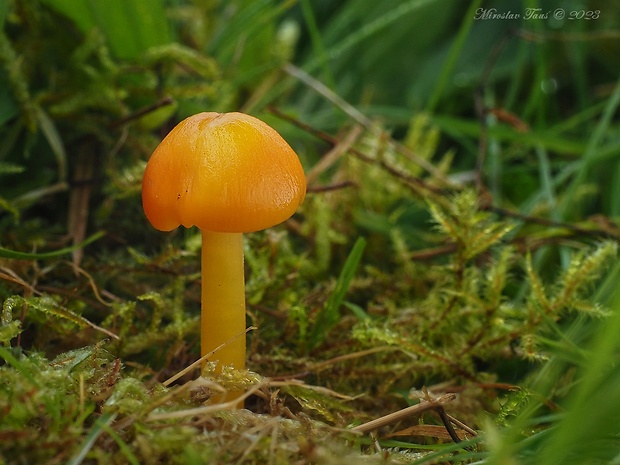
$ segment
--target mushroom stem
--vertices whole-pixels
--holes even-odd
[[[213,355],[213,360],[218,360],[217,371],[221,371],[221,367],[228,365],[240,370],[245,368],[245,356],[246,346],[245,337],[234,337],[244,332],[246,324],[245,309],[243,238],[241,233],[221,233],[202,230],[202,299],[201,322],[201,356],[205,355],[222,344],[226,344]],[[241,394],[230,392],[225,400],[230,400]]]

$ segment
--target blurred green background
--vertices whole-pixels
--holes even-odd
[[[48,0],[31,2],[2,0],[0,16],[3,26],[0,107],[0,128],[4,142],[0,151],[1,201],[8,223],[26,207],[56,204],[69,189],[79,157],[88,159],[104,177],[112,165],[130,166],[132,160],[147,157],[156,139],[148,140],[147,135],[162,136],[174,121],[196,112],[242,110],[264,116],[288,136],[294,129],[266,114],[266,107],[273,105],[313,127],[335,133],[355,121],[343,106],[324,94],[325,90],[354,106],[365,117],[364,123],[375,122],[401,140],[411,131],[412,119],[423,113],[442,135],[434,158],[453,150],[452,171],[465,172],[475,169],[481,130],[476,109],[476,98],[488,108],[500,108],[531,128],[525,135],[511,129],[509,124],[490,117],[492,143],[484,168],[495,201],[529,209],[542,195],[556,204],[555,219],[574,219],[589,213],[619,214],[617,133],[610,128],[588,148],[589,138],[616,83],[618,69],[617,4],[592,1],[502,2],[416,1],[249,1],[217,2]],[[308,168],[321,156],[315,140],[298,133],[291,136]],[[524,19],[529,11],[539,11],[549,19]],[[492,19],[492,14],[519,14],[519,19]],[[299,77],[299,72],[320,82],[325,89]],[[563,199],[555,190],[570,187]],[[555,10],[566,13],[562,20],[554,17]],[[96,191],[106,182],[98,175]],[[166,97],[174,100],[172,105],[161,104]],[[598,192],[577,192],[578,188]]]
[[[330,92],[357,108],[369,122],[376,122],[398,138],[406,137],[414,117],[423,113],[442,134],[437,152],[454,151],[453,170],[470,171],[475,167],[481,130],[476,116],[476,92],[487,107],[504,109],[529,126],[532,131],[521,135],[500,122],[492,133],[494,140],[484,169],[498,205],[506,202],[531,209],[537,193],[558,204],[555,219],[577,218],[584,213],[619,214],[618,194],[617,132],[607,130],[597,147],[588,147],[588,139],[617,80],[618,41],[616,23],[619,12],[616,3],[569,1],[532,2],[386,1],[252,1],[216,2],[47,0],[30,2],[2,0],[0,16],[3,26],[0,107],[0,128],[4,142],[0,152],[1,198],[5,223],[15,219],[25,206],[54,205],[67,193],[79,157],[86,158],[104,176],[112,164],[130,165],[132,160],[146,157],[155,144],[146,135],[162,136],[173,121],[196,112],[242,110],[264,116],[270,104],[317,128],[335,132],[354,122],[346,110],[283,65],[289,63],[321,83]],[[312,140],[297,133],[292,140],[309,168],[320,155]],[[175,103],[136,117],[136,113],[162,103],[169,96]],[[523,20],[529,9],[538,9],[550,18]],[[490,19],[493,13],[518,13],[521,19]],[[287,135],[292,127],[265,116]],[[577,193],[575,188],[596,185],[599,192]],[[592,19],[569,19],[571,13],[587,12]],[[554,190],[573,185],[564,200]],[[567,15],[562,19],[552,17],[558,8]],[[580,207],[568,209],[578,195]],[[101,188],[104,181],[99,175],[95,188]]]

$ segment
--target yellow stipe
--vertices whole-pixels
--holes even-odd
[[[227,343],[211,357],[210,361],[218,361],[218,372],[222,366],[229,365],[240,370],[245,369],[246,346],[245,337],[237,337],[246,327],[243,250],[243,238],[241,233],[218,233],[202,230],[202,302],[201,325],[201,355],[203,356],[222,344]],[[231,392],[225,396],[217,396],[216,402],[230,401],[240,396],[243,392]]]

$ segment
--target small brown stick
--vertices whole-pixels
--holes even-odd
[[[409,254],[410,259],[414,261],[423,261],[430,260],[438,256],[441,256],[451,254],[457,251],[458,247],[457,244],[448,244],[448,245],[425,249],[420,250],[413,252]]]
[[[433,409],[437,412],[448,433],[454,442],[457,443],[461,442],[461,440],[456,432],[453,427],[451,421],[448,417],[443,407],[442,406],[438,406]]]
[[[344,139],[340,141],[311,168],[306,174],[306,181],[308,185],[313,185],[320,175],[322,173],[338,161],[353,145],[358,139],[362,132],[362,128],[359,126],[355,126]]]
[[[377,165],[392,175],[398,180],[402,182],[420,196],[420,191],[435,193],[443,193],[444,189],[432,185],[419,178],[410,175],[394,167],[382,160],[378,160],[352,147],[347,151],[359,159],[370,164]],[[332,135],[300,121],[282,112],[274,107],[269,107],[269,111],[278,117],[293,124],[301,129],[330,144],[335,147],[340,142],[338,138]]]
[[[441,439],[452,439],[446,429],[443,425],[437,425],[417,424],[400,431],[383,436],[382,437],[383,439],[387,439],[395,437],[404,437],[418,436],[431,437]],[[461,440],[467,439],[466,431],[458,430],[457,433]]]
[[[356,359],[377,353],[391,351],[396,351],[400,350],[392,346],[381,346],[373,348],[351,353],[344,354],[309,366],[305,371],[279,376],[271,376],[270,379],[276,381],[304,378],[312,374],[315,374],[329,368],[338,363]]]
[[[182,370],[168,379],[162,383],[165,387],[169,385],[186,374],[199,367],[210,357],[219,350],[238,338],[243,337],[249,332],[258,328],[254,326],[250,326],[244,331],[234,336],[227,341],[221,344],[217,347],[186,367]]]
[[[355,359],[382,352],[400,350],[391,346],[379,346],[373,348],[351,353],[344,354],[312,365],[309,371],[313,373],[317,373],[337,363],[341,362]]]
[[[539,224],[545,226],[563,228],[571,231],[580,235],[599,237],[600,236],[614,238],[618,238],[619,234],[610,228],[606,230],[601,228],[593,229],[588,229],[569,223],[555,221],[546,218],[530,216],[514,211],[498,207],[488,207],[486,209],[495,213],[501,216],[509,217],[529,223]],[[609,224],[616,225],[609,220]]]
[[[307,187],[306,193],[318,193],[329,192],[346,188],[351,187],[355,187],[357,184],[351,181],[345,181],[341,182],[328,185],[317,186],[313,186]]]
[[[155,111],[162,107],[173,104],[174,100],[171,96],[167,96],[150,105],[144,107],[130,114],[125,117],[115,121],[109,124],[109,128],[112,129],[122,126],[134,120],[138,119],[147,114]]]
[[[286,64],[283,68],[285,72],[304,83],[338,107],[349,116],[374,134],[379,136],[383,131],[375,125],[372,121],[356,108],[343,99],[322,83],[301,69],[291,64]],[[419,156],[404,146],[391,139],[388,142],[391,146],[416,164],[424,169],[447,186],[451,184],[444,174],[426,159]]]
[[[420,403],[392,413],[352,428],[351,430],[357,432],[366,433],[404,419],[413,415],[417,415],[432,410],[436,410],[446,404],[456,399],[456,394],[452,393],[448,393],[429,401],[421,401]]]
[[[524,40],[532,42],[544,42],[549,40],[562,41],[568,41],[572,42],[581,41],[611,40],[620,38],[620,31],[614,30],[610,30],[590,31],[582,33],[578,32],[562,33],[564,32],[550,32],[540,33],[524,29],[516,29],[515,35]]]
[[[519,250],[528,250],[533,251],[543,246],[581,236],[597,238],[605,238],[616,239],[620,238],[620,229],[613,221],[606,217],[601,216],[597,218],[599,223],[605,222],[602,227],[594,227],[590,229],[569,223],[556,221],[541,217],[531,216],[515,211],[486,205],[481,207],[482,209],[496,214],[503,217],[512,218],[527,223],[567,230],[567,233],[561,233],[536,240],[526,237],[515,237],[510,243],[516,245]],[[424,261],[431,260],[437,257],[451,254],[456,252],[458,248],[457,244],[451,243],[446,245],[414,251],[409,254],[410,259],[416,261]]]
[[[93,187],[92,181],[95,170],[95,159],[92,153],[92,146],[84,144],[77,152],[73,165],[73,175],[68,208],[68,223],[67,228],[74,245],[80,243],[85,239],[90,209],[89,203]],[[84,253],[84,249],[80,248],[72,251],[72,263],[78,268],[82,260]]]
[[[450,421],[453,424],[470,434],[472,436],[477,436],[477,432],[473,429],[464,423],[450,415],[446,413],[445,414],[445,415]]]
[[[456,444],[462,441],[458,434],[453,427],[453,424],[457,425],[468,432],[474,436],[478,435],[474,430],[470,428],[466,425],[446,413],[444,407],[441,405],[435,408],[435,410],[438,414],[445,428],[449,435]],[[430,402],[434,401],[436,399],[429,392],[427,388],[423,388],[423,392],[426,400]]]

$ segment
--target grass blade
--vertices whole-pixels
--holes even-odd
[[[568,189],[568,191],[560,205],[560,215],[562,219],[566,220],[569,214],[575,214],[575,197],[580,187],[585,181],[596,158],[605,134],[608,132],[613,121],[613,117],[620,105],[620,80],[618,80],[614,90],[608,101],[602,116],[594,130],[583,153],[581,161],[581,169],[577,171],[576,176]]]
[[[365,239],[359,237],[354,245],[342,269],[333,292],[328,299],[325,305],[318,314],[317,319],[309,338],[309,348],[312,349],[321,344],[327,334],[336,324],[340,316],[340,309],[349,286],[361,259],[366,245]]]
[[[89,244],[99,239],[105,235],[105,231],[100,231],[92,235],[82,242],[69,247],[63,248],[55,251],[39,253],[27,253],[14,251],[0,247],[0,257],[12,259],[33,260],[53,258],[68,254]]]
[[[83,32],[88,33],[94,27],[99,28],[104,35],[113,54],[117,57],[123,59],[137,58],[150,47],[162,45],[171,42],[172,36],[166,14],[166,9],[162,0],[108,0],[104,2],[96,2],[84,0],[45,0],[46,4],[70,18]]]
[[[131,450],[129,446],[113,428],[109,424],[104,422],[100,425],[106,433],[116,442],[119,448],[119,454],[121,454],[126,458],[128,463],[132,465],[140,465],[140,462],[133,452]]]
[[[619,429],[615,413],[620,405],[620,396],[617,389],[617,383],[620,378],[620,371],[615,363],[620,349],[618,338],[620,331],[620,301],[617,297],[614,306],[614,311],[611,318],[601,323],[592,342],[592,348],[588,361],[583,364],[583,373],[567,408],[567,414],[554,431],[552,436],[540,456],[540,464],[555,465],[567,463],[576,463],[591,453],[588,445],[607,440],[609,444],[613,444],[613,437],[618,435]],[[604,453],[614,453],[611,448]]]
[[[116,413],[106,413],[96,420],[93,426],[76,454],[69,460],[68,465],[77,465],[81,464],[92,447],[101,434],[104,432],[105,427],[109,425],[113,421],[116,416]]]
[[[433,113],[444,92],[445,87],[447,83],[464,46],[469,32],[472,26],[475,16],[475,12],[480,6],[482,0],[477,0],[472,2],[465,16],[465,19],[457,35],[454,43],[450,50],[449,54],[443,67],[434,90],[426,107],[426,112]]]
[[[320,61],[320,64],[325,80],[330,88],[335,89],[335,80],[333,74],[330,69],[328,59],[323,41],[312,7],[309,0],[301,0],[301,5],[305,21],[310,34],[310,36],[314,52]]]
[[[364,40],[372,36],[389,27],[403,16],[412,12],[432,2],[432,0],[413,0],[402,3],[373,20],[365,24],[340,42],[329,49],[327,53],[330,60],[337,60],[346,52],[352,49]],[[323,56],[317,56],[304,65],[304,70],[310,73],[322,64]]]

